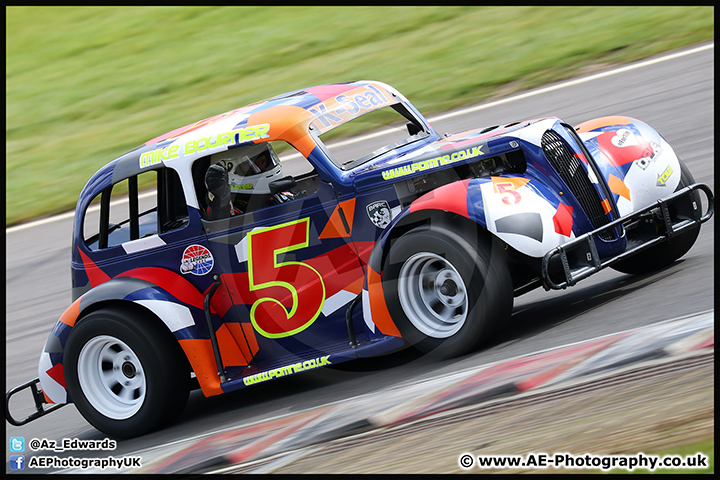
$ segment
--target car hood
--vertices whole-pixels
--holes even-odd
[[[387,152],[346,173],[347,180],[351,181],[356,189],[361,190],[375,187],[379,184],[393,183],[401,179],[407,179],[445,169],[461,163],[469,163],[483,158],[487,158],[519,148],[518,140],[512,133],[536,121],[517,122],[503,126],[493,126],[445,136],[429,143],[420,140]]]

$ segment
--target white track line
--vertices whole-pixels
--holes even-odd
[[[440,121],[504,104],[564,88],[573,86],[633,70],[697,53],[714,48],[714,42],[705,45],[652,59],[635,63],[614,69],[552,85],[491,102],[470,107],[439,115],[428,119],[429,123]],[[12,227],[6,229],[6,234],[74,217],[74,211],[62,214]],[[383,135],[383,132],[360,136],[335,143],[334,147],[341,147]]]

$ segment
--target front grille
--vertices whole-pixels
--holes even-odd
[[[578,201],[585,212],[594,228],[602,227],[610,221],[601,203],[601,199],[589,178],[586,170],[564,140],[554,131],[548,130],[542,135],[541,145],[547,159],[569,188]],[[613,236],[612,232],[601,232],[600,237],[606,240],[611,240]]]

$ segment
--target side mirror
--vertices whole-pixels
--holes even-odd
[[[296,182],[293,176],[288,176],[281,179],[270,182],[269,186],[271,194],[275,194],[280,192],[287,191],[296,186]]]
[[[412,122],[408,122],[406,125],[408,131],[410,136],[416,135],[417,134],[421,132],[421,128],[419,126]]]

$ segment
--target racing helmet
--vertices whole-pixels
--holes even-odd
[[[211,164],[222,163],[228,171],[228,178],[232,194],[270,194],[269,183],[282,177],[282,168],[275,150],[268,142],[229,150],[211,156]]]

